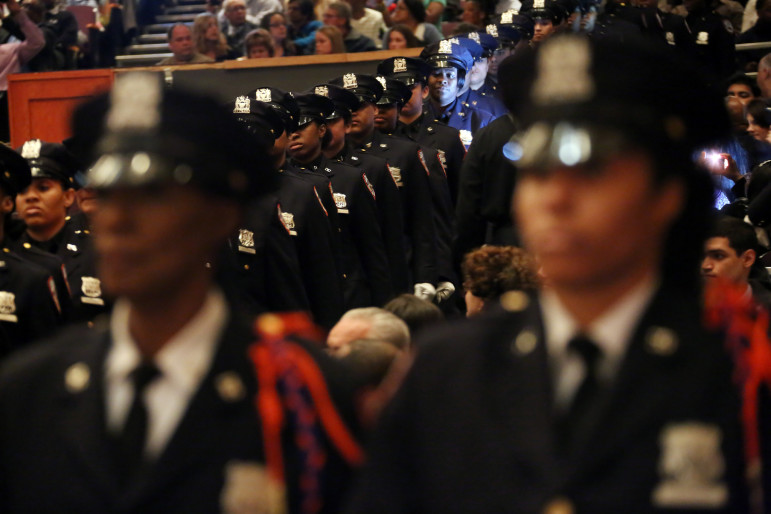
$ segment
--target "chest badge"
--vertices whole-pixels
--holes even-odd
[[[697,34],[696,44],[701,45],[708,45],[709,43],[709,33],[707,32],[702,31]]]
[[[334,196],[334,201],[338,211],[338,213],[344,214],[348,214],[349,212],[348,208],[347,203],[346,195],[341,193],[334,193],[333,198]]]
[[[239,242],[238,251],[246,253],[255,254],[256,252],[254,248],[254,232],[244,229],[239,229],[239,234],[238,238]]]
[[[15,294],[7,291],[0,291],[0,321],[6,321],[15,323],[19,320],[16,315]]]
[[[81,290],[84,296],[81,297],[81,303],[104,306],[104,300],[100,298],[102,294],[101,289],[101,284],[99,279],[94,277],[88,277],[84,276],[82,279]]]

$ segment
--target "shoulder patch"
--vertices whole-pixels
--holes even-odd
[[[327,209],[325,208],[322,200],[321,199],[315,186],[314,186],[313,190],[317,200],[322,210],[327,218],[329,215]],[[329,187],[332,194],[331,184],[330,183]]]
[[[376,200],[376,194],[374,189],[366,174],[367,173],[362,173],[362,177],[364,182],[366,186],[373,198],[374,199]]]
[[[50,275],[47,279],[47,286],[52,298],[52,300],[58,313],[61,314],[61,306],[58,298],[56,286],[55,281]]]
[[[426,173],[426,174],[430,176],[430,174],[422,149],[418,149],[418,156],[421,163]]]
[[[402,188],[404,185],[400,168],[389,164],[387,164],[388,169],[389,173],[397,188]]]

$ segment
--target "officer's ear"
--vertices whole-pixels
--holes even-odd
[[[75,200],[76,192],[74,188],[63,188],[63,194],[64,205],[67,209],[73,204]]]
[[[0,193],[2,194],[2,198],[0,198],[0,211],[4,216],[10,214],[14,210],[15,204],[13,197],[4,193]]]
[[[324,123],[318,125],[318,133],[320,138],[323,139],[327,132],[327,125]]]
[[[757,255],[754,249],[748,249],[739,256],[741,261],[743,269],[750,269],[753,265],[757,257]]]
[[[426,100],[429,96],[429,87],[426,85],[424,85],[422,89],[422,96],[423,100]]]

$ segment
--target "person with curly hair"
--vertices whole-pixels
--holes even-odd
[[[533,291],[540,285],[534,258],[521,248],[510,246],[484,246],[466,254],[462,264],[463,285],[465,292],[465,300],[468,317],[478,314],[500,298],[503,293],[513,290]]]

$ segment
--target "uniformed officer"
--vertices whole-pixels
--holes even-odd
[[[494,37],[484,32],[472,32],[467,34],[461,34],[458,38],[466,38],[471,40],[478,44],[482,47],[482,53],[480,57],[476,59],[471,72],[467,78],[468,90],[468,97],[466,102],[472,105],[480,104],[493,114],[496,118],[506,113],[507,111],[501,100],[487,81],[490,63],[499,45]]]
[[[506,11],[500,15],[495,23],[488,24],[485,28],[485,32],[497,40],[499,47],[495,52],[489,66],[488,75],[486,82],[492,86],[497,85],[498,65],[518,48],[530,47],[534,29],[534,21],[529,16],[513,11]]]
[[[293,237],[285,227],[281,218],[282,212],[276,194],[269,194],[250,205],[237,231],[228,241],[226,256],[221,259],[220,275],[224,280],[225,293],[233,293],[238,301],[233,301],[252,313],[294,311],[310,311],[310,305],[302,278],[301,267]],[[283,123],[278,114],[261,102],[253,101],[247,96],[239,96],[229,106],[237,120],[242,123],[255,137],[255,144],[265,145],[268,155],[272,152],[276,140],[285,134]]]
[[[295,166],[326,176],[330,181],[340,221],[340,235],[342,254],[342,268],[345,275],[344,292],[347,309],[385,304],[393,295],[387,258],[380,229],[374,190],[364,172],[356,167],[340,162],[326,160],[322,153],[323,141],[328,141],[326,120],[334,110],[334,103],[324,96],[312,94],[294,94],[300,113],[297,128],[289,137],[288,155]]]
[[[540,45],[536,53],[511,60],[512,73],[523,81],[524,94],[510,101],[521,103],[525,130],[516,140],[520,176],[513,205],[527,248],[534,253],[550,286],[532,298],[518,291],[502,296],[502,311],[432,331],[423,344],[412,368],[380,423],[350,513],[444,512],[747,512],[738,409],[730,362],[722,338],[702,327],[697,266],[712,195],[709,176],[691,161],[695,149],[728,134],[728,120],[720,98],[685,63],[674,60],[665,49],[592,40],[583,35],[556,35]]]
[[[710,74],[711,82],[717,85],[735,71],[735,46],[733,28],[730,22],[714,11],[714,6],[710,0],[686,0],[682,3],[688,12],[685,20],[690,36],[690,44],[684,45],[682,49],[703,66],[703,70]]]
[[[478,130],[488,124],[493,118],[492,114],[481,109],[471,109],[465,106],[457,96],[460,89],[464,84],[466,75],[473,65],[472,57],[465,48],[448,40],[444,40],[428,46],[421,53],[421,58],[427,61],[433,69],[428,78],[429,100],[425,106],[427,115],[459,130],[461,138],[466,148],[470,145],[474,135]]]
[[[452,257],[452,245],[455,238],[455,230],[454,209],[448,184],[447,175],[436,149],[421,144],[421,148],[429,174],[432,201],[438,274],[436,301],[444,302],[450,298],[455,290],[455,283],[459,282],[453,270]],[[377,102],[377,114],[374,122],[378,130],[386,134],[393,135],[396,128],[401,107],[413,96],[411,89],[399,80],[378,75],[376,78],[384,88],[384,93]]]
[[[93,321],[95,317],[108,311],[111,302],[103,295],[100,278],[96,275],[95,258],[89,230],[72,224],[67,212],[75,200],[74,175],[81,167],[80,163],[62,144],[44,142],[34,138],[24,144],[20,151],[30,165],[32,178],[30,186],[19,192],[16,198],[16,207],[20,217],[26,223],[26,231],[13,243],[15,248],[32,246],[58,256],[64,264],[72,302],[72,311],[68,317],[69,321]]]
[[[352,115],[349,139],[359,153],[372,154],[386,159],[391,176],[400,191],[405,222],[405,232],[410,280],[416,295],[430,300],[434,297],[437,274],[436,249],[433,244],[434,238],[434,229],[432,216],[429,174],[422,151],[416,143],[386,135],[376,130],[374,122],[376,109],[375,104],[383,93],[383,87],[373,76],[350,73],[329,81],[334,85],[340,86],[354,93],[359,100],[359,107]]]
[[[0,358],[6,357],[9,353],[43,337],[52,335],[61,323],[61,314],[54,279],[45,268],[25,259],[5,247],[0,254]],[[31,180],[29,166],[20,155],[4,145],[0,145],[0,242],[5,237],[5,219],[12,212],[14,205],[14,197],[18,191],[28,186]]]
[[[478,85],[483,83],[488,69],[486,61],[482,62],[484,50],[480,43],[469,38],[460,36],[455,36],[449,39],[449,40],[460,45],[466,49],[471,56],[473,64],[469,70],[466,79],[462,88],[459,88],[458,97],[469,109],[481,109],[491,113],[493,120],[505,112],[505,108],[501,102],[483,97],[471,97],[470,80],[476,80]]]
[[[400,108],[395,134],[409,138],[422,145],[435,149],[445,170],[453,204],[457,196],[458,178],[462,162],[466,152],[465,147],[460,139],[459,131],[424,114],[424,96],[428,95],[427,78],[431,70],[430,66],[421,59],[406,57],[395,57],[382,61],[378,66],[377,71],[379,75],[399,80],[411,88],[412,97]]]
[[[389,265],[393,294],[401,294],[411,290],[405,242],[404,215],[399,190],[390,173],[385,159],[372,154],[355,152],[347,136],[351,123],[352,113],[360,108],[360,102],[356,95],[341,87],[330,84],[320,84],[313,88],[314,93],[328,98],[334,103],[334,109],[326,122],[329,141],[323,149],[324,156],[328,159],[347,163],[364,171],[370,184],[374,190],[381,232]]]
[[[74,114],[74,131],[94,144],[90,184],[99,191],[98,212],[92,222],[102,284],[117,300],[109,321],[92,331],[73,329],[46,345],[6,362],[0,375],[0,508],[5,513],[185,512],[190,513],[237,512],[247,509],[263,512],[322,512],[321,506],[335,513],[345,485],[347,462],[359,461],[362,453],[332,402],[350,397],[343,370],[302,341],[286,341],[283,319],[273,314],[254,322],[241,316],[215,284],[213,258],[238,225],[243,206],[271,191],[275,178],[268,155],[223,107],[212,99],[165,88],[157,74],[128,73],[118,77],[112,91],[87,103]],[[324,376],[337,369],[335,388],[327,389]],[[322,398],[324,409],[316,408],[315,398]]]
[[[338,212],[333,199],[328,178],[289,164],[286,153],[289,143],[289,134],[295,132],[300,115],[299,106],[290,94],[274,88],[257,88],[246,97],[269,107],[262,119],[272,127],[274,132],[281,134],[274,141],[270,154],[274,168],[280,172],[278,195],[280,212],[279,219],[287,232],[294,240],[300,265],[301,275],[314,319],[322,327],[329,329],[336,323],[345,311],[344,290],[344,272],[341,265],[342,257]]]
[[[522,13],[533,19],[534,23],[534,30],[532,42],[536,44],[542,42],[556,33],[559,27],[566,18],[566,14],[561,6],[554,0],[533,0],[523,4]]]

